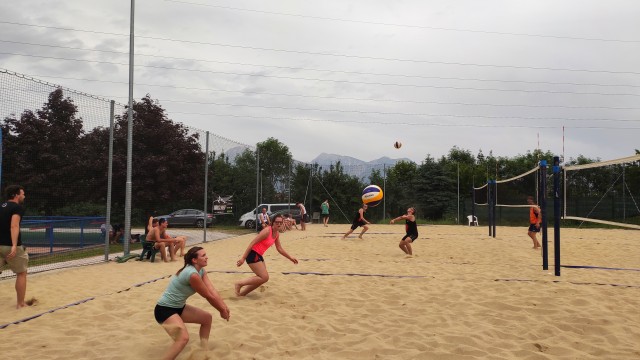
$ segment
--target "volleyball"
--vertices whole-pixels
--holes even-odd
[[[394,146],[396,149],[400,149],[402,145],[402,143],[398,141],[397,140],[394,144]]]
[[[376,206],[382,202],[383,196],[383,191],[379,186],[375,185],[369,185],[363,190],[362,195],[362,203],[372,207]]]

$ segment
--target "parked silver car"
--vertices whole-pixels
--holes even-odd
[[[205,217],[206,221],[207,227],[212,226],[216,217],[212,214],[205,214],[202,210],[192,209],[182,209],[172,212],[171,214],[158,216],[155,218],[159,219],[164,218],[168,221],[170,227],[181,226],[193,226],[202,228],[205,223]]]

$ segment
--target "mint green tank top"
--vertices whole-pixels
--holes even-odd
[[[195,267],[191,265],[187,265],[177,276],[173,276],[167,288],[158,301],[157,304],[163,306],[175,308],[181,308],[185,306],[187,298],[194,294],[195,290],[190,285],[189,280],[192,274],[197,273]],[[199,274],[201,278],[204,274],[204,268],[202,268]]]

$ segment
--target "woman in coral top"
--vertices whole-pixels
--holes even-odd
[[[240,259],[236,263],[239,268],[245,261],[249,266],[256,276],[245,279],[235,283],[235,292],[237,296],[245,296],[269,280],[269,276],[263,256],[268,248],[275,244],[277,251],[283,256],[287,258],[295,264],[297,264],[298,260],[290,256],[282,247],[279,240],[279,231],[283,225],[283,219],[282,215],[275,215],[272,226],[268,226],[263,229],[249,245]]]
[[[530,225],[528,231],[528,236],[532,239],[533,243],[533,250],[540,248],[541,246],[536,236],[537,233],[540,232],[541,218],[541,212],[540,208],[536,205],[532,196],[528,196],[527,201],[530,206],[530,215],[529,213],[530,221]]]

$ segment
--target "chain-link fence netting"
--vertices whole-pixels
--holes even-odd
[[[171,237],[184,236],[189,244],[217,239],[224,235],[206,231],[217,219],[235,216],[234,191],[215,188],[216,180],[212,175],[216,168],[221,171],[239,156],[255,160],[255,149],[200,129],[191,128],[171,120],[159,104],[147,97],[134,101],[132,131],[131,213],[129,234],[125,234],[127,186],[128,138],[128,108],[122,104],[2,69],[0,73],[0,100],[2,157],[0,179],[2,188],[12,184],[23,185],[26,195],[25,212],[21,225],[21,240],[30,257],[29,272],[94,263],[116,258],[133,258],[140,252],[150,216],[167,218],[172,227]],[[252,181],[246,189],[247,193],[256,193],[256,183]],[[3,277],[14,276],[9,270],[2,272]]]
[[[25,188],[26,198],[24,205],[25,211],[21,228],[21,239],[30,256],[30,267],[34,271],[47,269],[57,263],[95,262],[104,257],[106,240],[108,233],[106,224],[108,187],[109,133],[112,104],[109,100],[65,88],[5,70],[0,70],[0,113],[2,117],[2,173],[0,178],[3,189],[12,184],[19,184]]]

